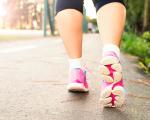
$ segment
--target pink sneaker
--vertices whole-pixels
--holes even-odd
[[[115,53],[113,52],[107,52],[103,57],[100,63],[100,72],[103,79],[101,87],[100,103],[101,103],[106,107],[120,107],[124,104],[125,98],[125,92],[123,83],[122,70],[121,64],[119,59]]]
[[[86,80],[86,71],[81,70],[83,69],[77,68],[76,69],[72,69],[70,72],[70,74],[69,78],[70,82],[67,87],[68,90],[74,92],[88,92],[88,84]]]

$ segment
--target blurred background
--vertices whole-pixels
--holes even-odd
[[[43,0],[0,0],[0,28],[3,29],[38,29],[36,30],[42,29],[42,25],[43,7]]]
[[[49,8],[48,8],[50,13],[50,17],[54,17],[55,13],[55,6],[56,0],[0,0],[0,28],[3,29],[33,29],[38,30],[42,29],[44,12],[44,3],[47,4],[49,4]],[[149,31],[150,29],[150,5],[149,0],[143,0],[145,1],[137,0],[136,1],[130,0],[125,0],[125,1],[127,8],[127,14],[126,31],[132,31],[137,33],[141,33],[145,31]],[[94,7],[91,0],[85,0],[85,4],[87,21],[93,24],[96,24],[95,18],[96,18],[95,8]]]
[[[55,14],[55,8],[56,0],[0,0],[0,39],[1,41],[10,40],[8,41],[14,40],[31,39],[44,36],[51,36],[58,35],[57,27],[57,23],[56,23],[54,18]],[[127,18],[124,35],[123,34],[121,47],[122,51],[139,57],[139,63],[138,61],[139,66],[145,73],[149,73],[150,71],[150,0],[125,0],[126,5],[127,9]],[[84,11],[83,28],[83,32],[93,34],[98,33],[98,31],[96,19],[96,14],[94,6],[91,0],[85,0]]]

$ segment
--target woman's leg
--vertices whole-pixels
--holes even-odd
[[[113,2],[111,3],[110,3],[104,6],[100,9],[97,12],[97,20],[99,28],[100,35],[100,39],[102,40],[103,45],[112,44],[114,44],[118,46],[120,45],[120,41],[121,37],[124,27],[126,15],[126,10],[123,4],[117,3],[119,2]]]
[[[103,47],[103,53],[101,61],[100,69],[101,75],[103,80],[101,88],[101,94],[100,101],[107,107],[114,107],[123,105],[125,97],[124,89],[123,85],[122,70],[120,62],[120,52],[119,48],[121,36],[123,31],[125,22],[126,14],[126,10],[122,0],[94,0],[96,1],[95,3],[97,10],[97,22],[99,27],[100,37],[101,41],[102,39]]]
[[[68,85],[68,89],[72,91],[85,91],[85,93],[88,89],[87,88],[87,84],[85,78],[85,74],[81,68],[82,47],[82,30],[83,6],[83,0],[57,0],[56,10],[57,12],[56,19],[60,35],[64,42],[65,47],[67,51],[69,57],[70,73],[69,78],[71,83]]]
[[[83,0],[58,0],[57,3],[57,8],[56,6],[57,12],[56,19],[58,27],[58,28],[60,35],[64,42],[65,47],[67,51],[69,58],[73,58],[72,59],[76,58],[80,58],[82,55],[82,20],[83,16],[82,14],[83,4]]]

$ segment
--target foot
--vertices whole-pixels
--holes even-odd
[[[100,103],[104,105],[104,107],[120,107],[124,104],[125,98],[125,92],[123,83],[122,70],[121,64],[119,59],[115,53],[113,52],[107,52],[103,57],[100,63],[100,72],[103,80],[102,83],[101,88]]]
[[[69,78],[70,82],[67,87],[68,90],[74,92],[88,92],[88,84],[86,80],[86,71],[83,70],[79,68],[75,68],[70,71],[70,74]]]

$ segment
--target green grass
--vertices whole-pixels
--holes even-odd
[[[130,33],[125,32],[123,35],[122,40],[123,38],[123,41],[121,47],[121,48],[124,52],[129,53],[131,54],[139,57],[139,66],[147,73],[149,73],[150,71],[150,43],[149,39],[150,39],[149,37],[147,37],[148,35],[146,32],[146,36],[147,38],[143,37],[145,33],[141,36],[137,36],[136,34]]]

